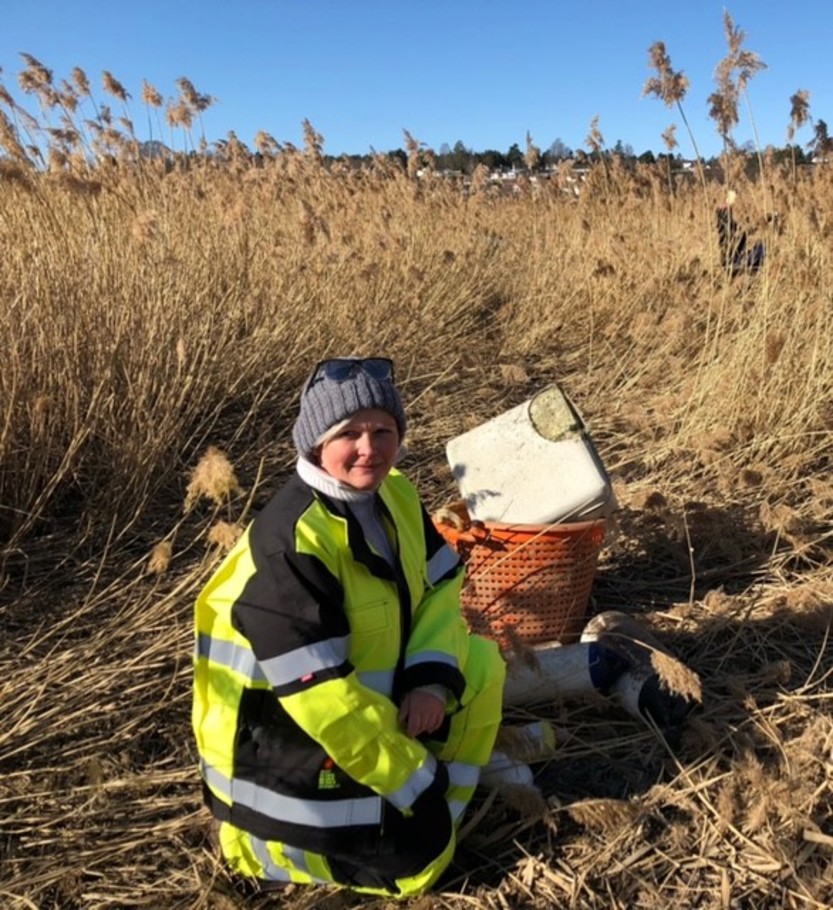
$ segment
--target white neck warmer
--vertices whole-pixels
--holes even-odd
[[[328,497],[345,503],[359,522],[369,545],[391,565],[396,561],[392,544],[382,520],[376,497],[376,490],[365,491],[357,490],[333,477],[311,462],[299,457],[297,464],[297,471],[302,480],[314,489]]]

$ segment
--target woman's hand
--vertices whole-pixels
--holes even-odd
[[[404,696],[399,713],[399,719],[408,735],[415,738],[424,733],[431,733],[437,730],[443,722],[445,705],[442,699],[424,690],[412,690]]]

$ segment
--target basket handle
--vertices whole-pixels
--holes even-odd
[[[467,533],[476,542],[483,542],[487,540],[491,537],[491,533],[484,525],[473,522],[465,533]]]
[[[477,546],[482,546],[494,551],[498,550],[501,551],[508,549],[506,543],[493,535],[490,529],[479,523],[473,523],[463,531],[458,532],[456,536],[456,545],[464,547],[468,552]]]

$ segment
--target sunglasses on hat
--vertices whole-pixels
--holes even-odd
[[[337,382],[343,382],[362,372],[374,379],[382,381],[393,379],[393,361],[388,358],[374,357],[361,359],[353,358],[336,358],[322,361],[317,364],[306,386],[305,391],[322,379],[326,379]]]

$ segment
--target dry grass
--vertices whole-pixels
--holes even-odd
[[[507,200],[430,178],[417,181],[383,161],[367,172],[325,167],[311,126],[302,152],[261,136],[264,158],[253,162],[230,138],[222,160],[203,154],[171,166],[131,156],[130,136],[103,121],[84,141],[101,154],[94,168],[68,135],[54,141],[50,167],[36,170],[9,136],[0,179],[0,333],[8,341],[0,385],[0,609],[3,722],[0,731],[0,897],[9,908],[230,908],[386,906],[335,891],[294,889],[271,899],[230,880],[216,859],[200,798],[189,724],[192,601],[215,561],[293,466],[289,433],[298,389],[311,361],[329,353],[382,352],[393,355],[411,419],[409,470],[433,509],[454,499],[443,441],[519,402],[550,380],[562,381],[587,418],[622,505],[594,587],[597,608],[637,612],[702,681],[703,704],[675,754],[656,731],[601,705],[540,705],[533,713],[570,730],[570,738],[538,775],[548,803],[542,820],[488,797],[473,807],[457,859],[438,894],[411,907],[827,907],[833,900],[833,731],[830,674],[833,345],[832,171],[766,171],[767,189],[733,178],[738,217],[767,240],[768,264],[758,275],[730,278],[719,269],[711,220],[724,188],[681,183],[670,193],[665,170],[609,168],[590,174],[579,196],[561,191],[563,174]],[[34,61],[26,82],[32,91],[64,93],[48,111],[90,103],[83,72],[58,90]],[[186,83],[168,115],[184,130],[211,100]],[[162,102],[149,85],[142,94],[152,118]],[[111,75],[106,88],[118,101],[123,88]]]

